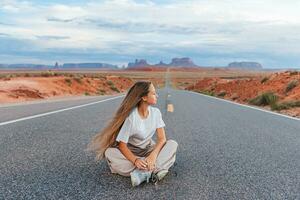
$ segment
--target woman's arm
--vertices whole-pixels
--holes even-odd
[[[154,170],[156,162],[157,157],[160,151],[165,144],[166,143],[166,139],[165,132],[163,127],[159,128],[157,128],[157,141],[155,146],[151,153],[145,159],[146,163],[147,161],[148,166],[147,166],[150,171]]]
[[[140,169],[147,169],[147,165],[146,161],[142,160],[143,159],[138,159],[138,157],[134,155],[131,151],[127,146],[127,143],[125,143],[121,141],[119,143],[119,149],[124,156],[130,161],[134,164],[133,165]]]
[[[131,161],[133,164],[136,159],[137,158],[131,151],[127,146],[127,143],[125,143],[121,141],[119,143],[119,149],[124,156],[130,161]]]
[[[152,154],[156,158],[161,149],[164,145],[166,142],[166,137],[164,127],[160,127],[162,128],[157,128],[157,141],[153,151],[149,154],[151,155]]]

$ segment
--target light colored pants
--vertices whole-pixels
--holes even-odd
[[[105,152],[105,157],[110,169],[112,173],[117,173],[123,176],[130,176],[130,172],[134,170],[136,168],[131,161],[128,160],[117,147],[109,147]],[[176,141],[169,139],[171,140],[167,140],[165,144],[160,151],[157,157],[156,162],[156,167],[154,171],[153,172],[155,173],[163,169],[167,169],[168,170],[174,163],[176,158],[176,154],[177,148],[178,145]],[[128,143],[127,145],[128,147],[132,152],[134,154],[139,158],[143,159],[149,155],[152,151],[154,149],[155,143],[151,138],[150,142],[145,149],[141,149],[132,145]]]

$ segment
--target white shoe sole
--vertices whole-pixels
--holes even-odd
[[[142,182],[147,181],[147,183],[149,183],[150,175],[152,174],[149,174],[148,178],[145,180],[141,180],[143,181],[139,182],[140,180],[136,178],[137,177],[133,174],[137,172],[134,171],[130,173],[131,177],[131,183],[133,187],[140,185]]]
[[[163,179],[168,173],[170,171],[166,170],[162,170],[158,172],[157,175],[159,181]]]

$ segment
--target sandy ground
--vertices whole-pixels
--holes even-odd
[[[108,76],[101,78],[70,77],[58,76],[52,77],[17,77],[0,79],[0,103],[10,103],[15,102],[28,101],[38,99],[43,99],[57,97],[75,96],[79,96],[86,95],[84,96],[95,95],[108,95],[116,93],[125,92],[128,88],[134,82],[130,78],[126,78],[115,76]]]
[[[188,84],[183,88],[187,90],[192,90],[198,92],[208,92],[214,96],[217,96],[226,99],[245,104],[249,104],[249,100],[254,98],[261,94],[268,92],[272,92],[278,96],[278,103],[296,101],[300,101],[300,72],[285,71],[287,72],[278,72],[267,75],[248,78],[243,78],[229,79],[216,77],[208,78],[204,78],[192,84]],[[287,109],[278,111],[278,112],[296,117],[300,117],[300,108],[298,107]],[[289,90],[286,88],[294,82],[294,86]]]
[[[57,99],[69,97],[102,95],[111,95],[119,93],[126,93],[129,88],[137,81],[142,80],[151,80],[157,88],[163,87],[164,81],[164,72],[156,71],[149,73],[138,71],[127,71],[123,70],[117,71],[80,71],[76,70],[72,71],[25,71],[17,70],[15,71],[0,71],[0,104],[20,102],[47,99]]]

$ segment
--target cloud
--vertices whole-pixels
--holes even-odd
[[[56,22],[65,22],[65,23],[74,21],[75,19],[76,18],[70,19],[66,19],[52,18],[48,18],[47,20],[51,22],[51,21]]]
[[[0,3],[0,11],[2,11],[8,13],[14,13],[12,14],[19,13],[25,11],[34,10],[34,6],[29,2],[25,1],[11,0],[2,0]]]
[[[14,24],[7,23],[3,22],[0,22],[0,25],[9,26],[13,26]]]
[[[46,40],[59,40],[70,39],[70,37],[66,36],[56,36],[48,35],[45,35],[41,36],[35,36],[39,39]]]
[[[286,1],[272,0],[261,1],[255,0],[246,0],[241,3],[231,0],[223,0],[157,1],[110,0],[104,1],[78,2],[82,5],[55,3],[49,2],[45,4],[12,0],[3,0],[0,4],[0,37],[4,37],[12,43],[12,47],[7,46],[7,51],[13,50],[25,55],[23,48],[24,43],[36,49],[27,56],[36,56],[40,59],[45,56],[53,55],[53,61],[60,56],[49,51],[62,49],[60,59],[94,59],[98,58],[89,55],[102,55],[98,59],[105,58],[107,62],[122,62],[125,58],[132,61],[137,56],[151,60],[163,58],[169,60],[174,56],[189,56],[198,61],[209,65],[209,61],[215,64],[224,65],[231,59],[245,59],[262,60],[267,67],[275,64],[284,66],[289,57],[293,60],[300,52],[299,40],[300,22],[300,15],[297,9],[300,2],[293,0]],[[15,48],[21,43],[21,49]],[[267,59],[262,59],[261,55]]]
[[[5,33],[0,33],[0,38],[2,36],[9,37],[9,35]]]

